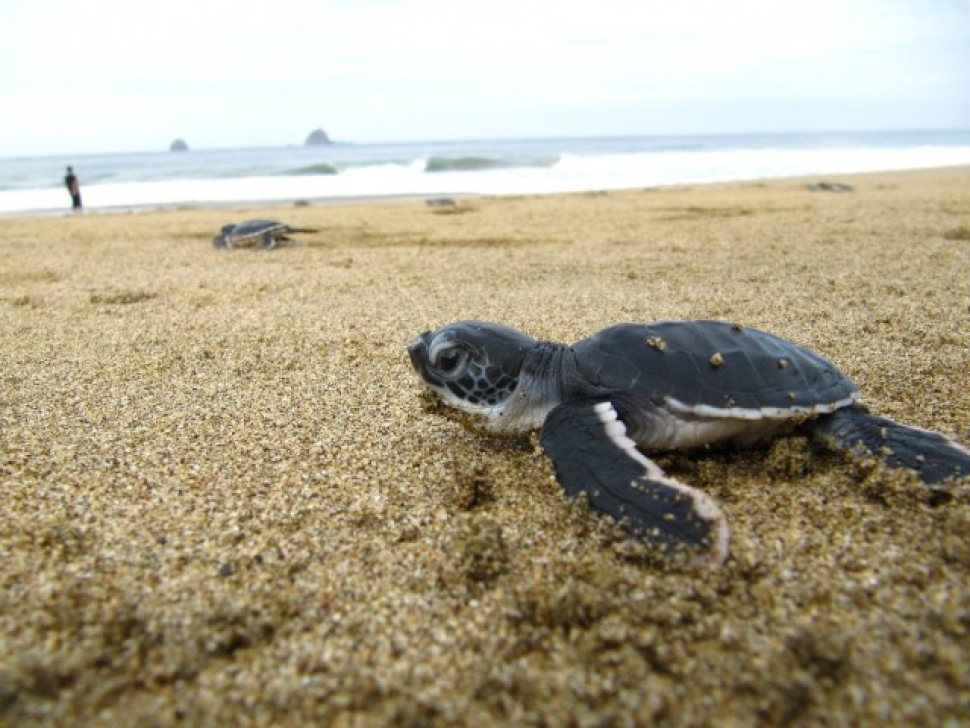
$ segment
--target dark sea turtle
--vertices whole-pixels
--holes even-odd
[[[676,450],[718,443],[748,446],[794,431],[809,433],[828,445],[859,457],[877,459],[889,467],[911,469],[929,487],[942,488],[947,480],[970,476],[970,450],[938,433],[910,427],[871,414],[859,402],[860,390],[826,358],[772,334],[723,322],[698,320],[614,325],[572,345],[541,342],[508,326],[478,321],[460,321],[418,336],[408,347],[411,362],[425,384],[473,428],[495,433],[518,433],[540,428],[540,442],[568,496],[585,494],[591,506],[625,523],[632,531],[671,550],[692,550],[698,563],[719,564],[728,556],[729,530],[721,510],[710,497],[665,475],[645,453]]]
[[[295,228],[278,221],[257,219],[223,226],[220,232],[212,240],[214,247],[221,249],[227,249],[243,245],[255,245],[261,249],[267,250],[273,248],[279,242],[292,240],[287,236],[292,233],[309,233],[318,232],[314,229]]]

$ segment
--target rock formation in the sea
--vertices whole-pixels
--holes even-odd
[[[310,133],[307,138],[304,145],[308,147],[328,145],[332,143],[330,139],[324,130],[318,128]]]
[[[171,143],[170,147],[170,151],[175,152],[179,152],[188,151],[189,149],[188,145],[184,139],[178,138]]]

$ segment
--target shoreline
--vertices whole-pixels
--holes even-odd
[[[865,178],[875,175],[889,175],[965,169],[970,167],[965,164],[894,170],[882,170],[842,173],[803,174],[773,177],[752,177],[691,183],[674,183],[625,188],[594,189],[573,191],[492,193],[411,193],[312,197],[298,196],[276,199],[248,199],[228,201],[199,201],[110,206],[84,209],[84,214],[97,215],[126,215],[159,212],[202,210],[232,210],[236,209],[302,207],[381,204],[391,202],[410,202],[441,198],[450,198],[456,200],[597,194],[620,194],[641,191],[698,188],[753,184],[781,183],[809,185],[824,182],[837,182],[844,178]],[[14,211],[0,211],[0,219],[67,216],[73,215],[69,207],[38,210]]]
[[[292,207],[296,208],[341,205],[359,205],[422,201],[429,198],[449,197],[456,200],[473,198],[482,196],[466,194],[442,194],[425,195],[413,194],[307,198],[297,197],[274,200],[261,199],[230,201],[192,202],[134,205],[123,205],[94,208],[84,208],[82,215],[127,215],[160,212],[171,212],[201,210],[214,210]],[[69,209],[51,209],[24,211],[0,212],[0,218],[40,218],[76,215]]]
[[[572,343],[614,322],[704,318],[731,321],[778,334],[823,355],[858,384],[872,413],[939,432],[970,447],[970,166],[928,170],[801,177],[620,191],[467,198],[446,215],[418,200],[229,209],[316,230],[269,251],[214,249],[210,240],[229,216],[225,207],[105,214],[0,217],[0,357],[5,362],[0,397],[0,616],[0,725],[475,726],[570,725],[953,725],[964,723],[970,686],[970,483],[935,494],[904,475],[853,462],[798,435],[749,450],[715,449],[655,455],[664,472],[714,499],[731,527],[731,554],[722,569],[687,572],[564,495],[535,435],[507,440],[476,435],[428,405],[406,355],[412,337],[453,320],[474,318],[507,323],[539,339]],[[821,180],[850,184],[852,192],[808,191]]]

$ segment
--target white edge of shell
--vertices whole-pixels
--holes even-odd
[[[848,406],[859,400],[861,395],[858,391],[847,397],[830,403],[818,404],[809,407],[805,406],[794,406],[785,408],[769,407],[755,409],[736,407],[722,408],[704,404],[700,405],[689,405],[677,399],[669,398],[666,403],[672,411],[683,414],[689,414],[714,419],[737,419],[748,420],[777,419],[786,419],[801,415],[814,415],[829,414],[837,410]]]

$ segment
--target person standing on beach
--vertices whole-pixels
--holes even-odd
[[[66,175],[64,179],[64,183],[70,194],[72,199],[72,207],[75,212],[80,212],[82,208],[82,204],[78,180],[71,166],[68,166]]]

